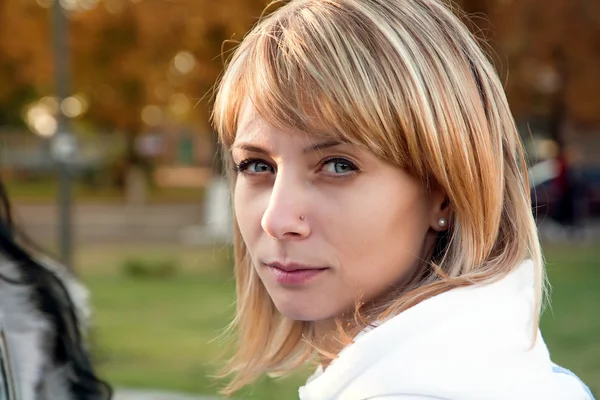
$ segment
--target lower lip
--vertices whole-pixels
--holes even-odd
[[[304,283],[325,271],[325,269],[309,269],[290,271],[286,271],[276,267],[269,267],[274,276],[276,281],[281,284],[288,285],[299,285]]]

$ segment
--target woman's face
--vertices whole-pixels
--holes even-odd
[[[342,143],[314,137],[302,132],[276,129],[265,122],[252,107],[247,106],[240,117],[239,128],[231,152],[237,171],[234,199],[236,219],[257,273],[279,311],[290,319],[310,321],[325,321],[353,310],[357,300],[369,301],[386,292],[413,272],[419,259],[432,247],[439,217],[447,217],[442,209],[443,194],[428,192],[422,184],[402,170],[377,158],[367,150]]]

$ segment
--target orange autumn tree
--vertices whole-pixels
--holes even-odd
[[[575,123],[596,126],[600,124],[600,50],[600,2],[593,0],[461,0],[462,6],[468,14],[475,16],[474,20],[484,32],[492,37],[492,45],[496,50],[503,75],[507,76],[506,87],[511,106],[517,118],[533,115],[551,116],[562,106],[565,117]]]
[[[209,100],[197,101],[207,95],[223,67],[220,55],[223,41],[229,39],[239,40],[260,15],[267,0],[79,0],[68,3],[80,5],[69,11],[69,40],[71,52],[71,85],[73,93],[83,93],[90,102],[89,110],[83,118],[91,125],[122,132],[132,139],[147,128],[140,116],[147,104],[168,108],[174,100],[187,98],[192,106],[177,120],[208,130]],[[468,14],[474,15],[475,29],[480,29],[491,38],[506,84],[509,100],[517,118],[533,115],[551,115],[557,97],[562,97],[568,118],[585,124],[600,125],[600,80],[597,73],[600,69],[600,2],[592,0],[458,0]],[[0,125],[20,124],[24,104],[51,93],[53,86],[49,0],[0,0]],[[172,68],[177,55],[183,56],[183,71]]]
[[[127,164],[139,162],[134,145],[136,137],[149,128],[142,119],[142,111],[149,105],[166,110],[174,107],[180,112],[169,115],[178,123],[194,126],[196,130],[208,130],[208,113],[210,90],[224,65],[220,56],[222,44],[227,39],[240,39],[247,29],[255,22],[266,2],[260,1],[235,1],[183,0],[179,1],[81,0],[71,3],[69,11],[70,85],[72,93],[82,93],[89,101],[89,110],[82,118],[99,132],[117,130],[127,137],[128,149],[125,160]],[[22,125],[22,111],[26,105],[52,93],[54,84],[51,39],[50,12],[51,0],[0,0],[0,125]]]

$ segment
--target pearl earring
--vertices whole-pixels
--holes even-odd
[[[438,224],[440,228],[445,228],[448,224],[448,223],[447,219],[443,218],[441,218],[438,220]]]

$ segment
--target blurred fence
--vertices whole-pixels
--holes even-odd
[[[73,229],[77,243],[135,243],[154,242],[169,243],[180,242],[186,228],[202,222],[203,216],[203,204],[193,204],[128,206],[117,204],[78,204],[74,206]],[[16,214],[19,224],[32,239],[39,243],[50,244],[58,237],[58,213],[54,204],[18,204],[15,208]]]
[[[50,140],[25,131],[0,131],[0,166],[4,171],[25,172],[48,172],[54,170],[54,162],[51,155]],[[99,167],[108,161],[112,155],[124,147],[124,137],[120,135],[95,135],[77,138],[77,149],[72,160],[73,167],[79,168]]]

